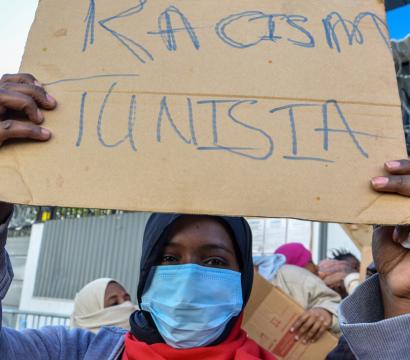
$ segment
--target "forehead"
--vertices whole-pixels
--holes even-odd
[[[190,216],[186,215],[188,216],[183,216],[176,220],[171,226],[168,232],[168,242],[174,241],[184,236],[188,235],[204,239],[209,238],[222,238],[227,239],[231,242],[233,242],[231,232],[226,224],[221,221],[211,217],[203,216]]]
[[[114,281],[112,282],[111,282],[107,285],[105,293],[106,295],[110,294],[121,293],[126,292],[126,291],[123,286],[118,283]]]

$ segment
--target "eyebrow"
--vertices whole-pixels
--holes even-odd
[[[206,244],[202,246],[201,245],[201,249],[210,250],[222,250],[234,256],[236,256],[236,253],[232,250],[230,249],[226,246],[222,244]],[[167,248],[177,248],[181,247],[181,245],[177,243],[171,243],[173,242],[169,243],[164,247],[164,251],[166,251]]]
[[[216,250],[222,250],[229,253],[230,254],[234,256],[236,256],[235,252],[227,247],[221,244],[209,244],[202,246],[203,249]]]
[[[117,295],[115,294],[111,295],[107,300],[108,301],[115,299],[116,299]],[[128,293],[125,293],[125,296],[131,297],[130,296]]]

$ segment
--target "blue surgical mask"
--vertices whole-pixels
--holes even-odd
[[[217,340],[223,332],[227,323],[241,312],[243,304],[241,282],[241,273],[231,270],[207,267],[194,264],[186,264],[184,265],[168,265],[153,267],[150,272],[150,282],[142,296],[141,309],[150,313],[161,335],[167,344],[174,348],[182,349],[206,346]]]

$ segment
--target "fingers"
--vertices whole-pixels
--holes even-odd
[[[331,274],[329,273],[332,273],[344,271],[346,272],[350,270],[351,266],[347,261],[341,260],[324,260],[319,263],[319,272]]]
[[[410,160],[408,160],[402,159],[404,160],[399,160],[389,161],[385,163],[385,168],[390,174],[397,175],[410,175]]]
[[[0,123],[0,145],[5,141],[11,139],[15,139],[20,138],[37,140],[41,141],[45,141],[49,139],[51,135],[50,131],[28,122],[25,122],[13,120],[7,120]]]
[[[5,90],[11,91],[14,93],[20,93],[26,95],[30,97],[42,108],[47,110],[51,110],[55,108],[57,104],[56,100],[52,96],[46,92],[44,88],[33,84],[14,83],[10,82],[2,85],[1,84],[1,88]]]
[[[315,338],[320,338],[320,335],[317,333],[321,333],[321,330],[323,327],[322,323],[319,321],[315,321],[307,332],[302,341],[304,343],[312,342]]]
[[[397,193],[406,196],[410,196],[410,160],[406,159],[400,160],[394,160],[386,162],[384,166],[386,171],[387,171],[392,175],[388,176],[384,176],[376,177],[371,180],[371,184],[374,190],[381,192]]]
[[[390,176],[386,176],[373,178],[371,181],[371,184],[374,190],[381,192],[395,193],[410,197],[410,175],[394,175]]]
[[[36,85],[42,87],[42,86],[38,81],[32,74],[23,73],[20,73],[16,74],[4,74],[0,80],[0,82],[21,83],[21,84]]]
[[[311,338],[311,341],[312,343],[318,341],[324,334],[327,331],[328,327],[325,323],[322,323],[317,332],[316,331],[316,335]]]
[[[299,316],[293,325],[290,330],[291,332],[298,333],[298,332],[300,328],[309,317],[309,312],[304,312],[303,314]]]
[[[296,333],[295,340],[301,339],[304,344],[308,342],[316,342],[331,325],[331,314],[326,310],[318,308],[314,308],[306,311],[296,320],[293,326],[289,331]]]
[[[16,92],[5,90],[0,88],[0,108],[6,109],[2,112],[4,113],[8,110],[12,110],[19,111],[25,113],[29,120],[36,124],[41,124],[44,120],[44,116],[37,106],[36,102],[29,96]]]
[[[40,109],[53,110],[57,104],[55,99],[45,91],[43,87],[32,74],[6,74],[0,80],[0,145],[5,141],[10,139],[23,138],[44,141],[48,140],[51,135],[50,131],[39,126],[44,120],[44,116]],[[29,123],[16,120],[21,114],[22,112],[31,122]]]
[[[323,280],[327,286],[332,288],[334,287],[338,287],[342,286],[344,278],[348,275],[347,274],[346,272],[336,272],[338,273],[333,273],[328,275],[323,278]]]
[[[315,327],[316,321],[316,317],[312,315],[311,315],[302,323],[297,332],[297,338],[298,338],[305,342],[305,340],[309,338],[308,333]]]

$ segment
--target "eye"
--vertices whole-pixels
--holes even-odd
[[[228,265],[226,260],[221,258],[217,258],[216,257],[212,258],[209,258],[204,261],[205,265],[213,267],[224,267]]]
[[[175,256],[169,255],[164,255],[161,259],[161,264],[171,264],[177,262],[178,262],[178,260]]]

